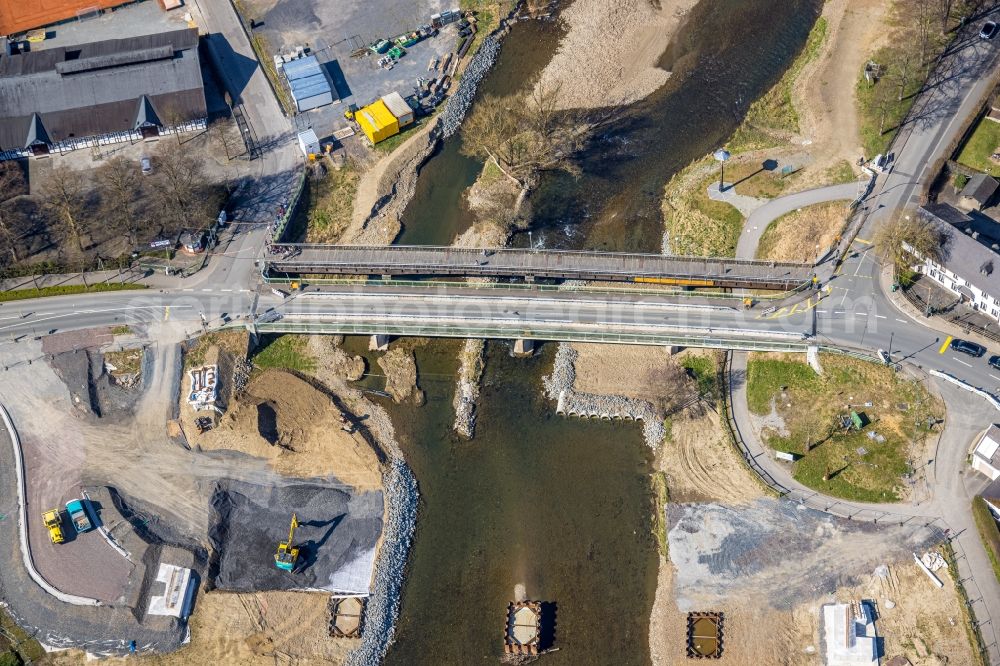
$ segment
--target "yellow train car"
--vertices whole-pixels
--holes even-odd
[[[668,278],[646,277],[636,277],[632,280],[637,283],[644,283],[668,285],[680,286],[703,287],[711,287],[716,286],[715,281],[707,279],[683,278]]]

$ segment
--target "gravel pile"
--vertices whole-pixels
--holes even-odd
[[[466,339],[461,356],[461,365],[453,405],[456,411],[456,417],[453,428],[461,437],[471,440],[474,436],[476,415],[476,408],[480,393],[480,381],[484,365],[485,341],[480,339]]]
[[[628,418],[642,421],[644,439],[651,448],[657,448],[662,441],[665,434],[664,421],[649,402],[618,395],[603,395],[574,392],[576,351],[566,343],[560,343],[555,358],[552,373],[542,379],[547,397],[553,401],[563,397],[563,407],[566,412],[587,415],[605,415],[615,418]]]
[[[349,654],[345,662],[347,666],[379,666],[392,640],[395,622],[398,617],[403,576],[415,526],[418,497],[416,480],[404,461],[398,457],[393,459],[383,477],[384,497],[388,511],[383,533],[383,543],[375,567],[373,589],[366,605],[361,645]]]
[[[464,72],[457,88],[447,101],[445,110],[442,114],[442,125],[443,137],[447,138],[457,132],[467,112],[473,103],[478,85],[494,64],[500,52],[501,44],[495,33],[486,37]]]

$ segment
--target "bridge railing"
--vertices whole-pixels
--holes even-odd
[[[516,256],[544,255],[563,256],[587,256],[619,259],[630,258],[677,261],[687,263],[713,263],[743,266],[757,266],[771,268],[788,268],[811,269],[813,264],[794,262],[760,260],[729,257],[711,257],[684,255],[668,255],[653,253],[604,252],[588,250],[546,249],[540,250],[528,248],[501,248],[488,250],[490,258],[505,255]],[[367,251],[383,253],[403,254],[422,251],[445,252],[451,255],[481,255],[484,248],[465,248],[449,246],[415,245],[391,245],[387,246],[293,243],[282,243],[283,246],[304,250],[363,252]]]

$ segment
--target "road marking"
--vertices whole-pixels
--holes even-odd
[[[817,309],[816,312],[819,313],[826,314],[827,312],[827,310],[823,310]]]
[[[164,310],[164,321],[166,321],[169,319],[170,307],[171,306],[166,306]]]
[[[991,373],[989,373],[991,377],[999,381],[1000,381],[1000,377],[998,377],[995,375]]]
[[[859,238],[855,238],[855,241],[862,243],[866,245],[871,245],[872,243],[871,241],[857,237]]]
[[[862,316],[867,317],[868,315],[868,313],[864,312],[855,312],[854,314],[857,316]]]
[[[192,288],[185,288],[181,290],[185,292],[192,292],[195,290]]]
[[[904,323],[904,324],[909,323],[908,321],[897,318],[895,318],[896,323],[897,322]]]
[[[948,348],[953,338],[952,336],[948,336],[943,343],[940,348],[938,353],[943,355]]]
[[[973,366],[972,365],[966,362],[954,357],[951,359],[966,366],[971,368]]]
[[[210,288],[204,288],[200,291],[205,292],[210,292],[213,290]]]
[[[222,289],[219,291],[224,292],[231,292],[234,290],[232,289]]]

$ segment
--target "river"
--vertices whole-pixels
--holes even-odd
[[[663,228],[660,207],[665,183],[682,167],[719,147],[738,125],[749,105],[776,81],[803,45],[823,3],[816,0],[714,0],[696,5],[661,60],[661,66],[674,72],[669,82],[650,97],[622,109],[607,131],[595,137],[579,159],[584,173],[578,180],[564,174],[548,174],[530,200],[532,208],[531,230],[535,243],[554,248],[660,252]],[[448,140],[422,170],[415,195],[403,215],[404,230],[398,242],[447,245],[472,222],[461,193],[475,179],[481,164],[460,153],[460,133]],[[527,22],[517,23],[505,41],[499,62],[484,82],[482,93],[508,94],[541,70],[560,36],[558,23]],[[526,232],[514,244],[527,245]]]
[[[560,650],[543,658],[551,665],[648,664],[648,620],[656,584],[657,556],[651,530],[650,453],[637,426],[565,418],[554,415],[554,406],[541,398],[541,377],[551,369],[555,345],[547,345],[532,359],[513,359],[506,343],[489,342],[476,438],[468,443],[451,434],[459,341],[437,341],[415,348],[426,404],[422,407],[387,405],[407,460],[417,477],[421,495],[416,535],[407,571],[396,641],[385,663],[391,665],[496,663],[503,650],[502,638],[507,602],[514,600],[514,586],[524,584],[528,598],[556,604],[555,646]],[[344,345],[351,353],[364,353],[365,338],[348,338]]]

